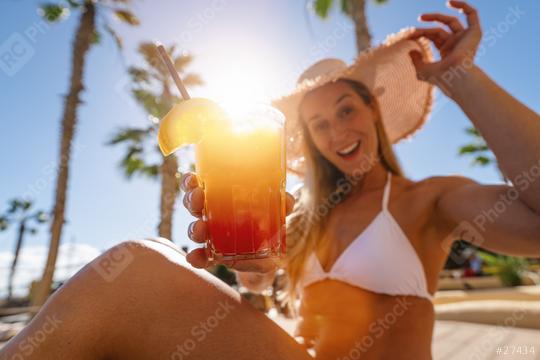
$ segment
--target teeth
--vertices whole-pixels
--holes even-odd
[[[358,141],[336,152],[340,155],[346,155],[350,153],[356,149],[360,142]]]

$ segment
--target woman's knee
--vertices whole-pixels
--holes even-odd
[[[92,270],[96,272],[105,282],[113,282],[124,274],[127,275],[133,272],[138,272],[147,273],[151,275],[153,271],[167,267],[183,268],[187,270],[189,265],[182,254],[181,250],[177,249],[173,243],[167,244],[165,239],[148,240],[144,239],[140,240],[132,240],[124,241],[112,247],[96,258],[89,264]]]
[[[238,297],[237,292],[205,270],[195,269],[186,261],[184,252],[167,240],[162,238],[155,239],[129,240],[112,247],[93,261],[90,266],[103,282],[129,290],[133,287],[147,294],[149,289],[178,296],[185,293],[209,296],[216,293],[224,292],[229,296]]]

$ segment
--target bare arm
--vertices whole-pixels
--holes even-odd
[[[422,14],[421,19],[425,21],[434,21],[445,25],[450,31],[441,28],[419,29],[411,35],[412,39],[423,36],[431,40],[441,54],[440,62],[425,63],[416,52],[410,56],[416,68],[418,77],[435,84],[458,104],[483,136],[495,155],[503,172],[513,185],[481,185],[469,179],[456,176],[438,180],[440,193],[435,215],[449,226],[454,226],[454,237],[461,236],[465,227],[469,227],[468,240],[492,250],[516,255],[531,256],[540,256],[540,181],[535,181],[540,175],[540,116],[512,96],[498,85],[474,64],[474,57],[482,35],[477,11],[463,1],[451,1],[450,5],[466,14],[468,27],[464,28],[456,17],[436,13]]]
[[[540,181],[535,181],[540,175],[540,116],[512,96],[493,81],[479,67],[473,66],[461,77],[454,82],[450,88],[452,97],[466,114],[484,138],[495,155],[501,169],[507,178],[512,182],[519,194],[519,200],[540,216]]]
[[[465,240],[475,245],[497,252],[517,256],[540,257],[540,217],[523,202],[519,198],[517,189],[507,185],[483,185],[465,177],[451,176],[434,178],[439,189],[439,196],[435,210],[434,216],[442,222],[449,231],[444,245],[449,247],[452,241],[459,239]]]

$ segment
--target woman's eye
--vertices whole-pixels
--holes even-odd
[[[343,108],[342,108],[339,113],[340,117],[346,117],[352,113],[353,113],[354,109],[352,107],[348,106]]]
[[[327,122],[323,121],[318,121],[320,122],[316,122],[313,126],[314,130],[319,131],[327,130],[328,126]]]

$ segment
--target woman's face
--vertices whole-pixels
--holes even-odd
[[[301,118],[305,123],[314,144],[321,154],[345,174],[355,174],[368,172],[370,168],[370,159],[376,159],[378,143],[375,125],[376,118],[374,110],[367,106],[359,95],[345,82],[340,81],[324,85],[306,94],[299,108]]]

